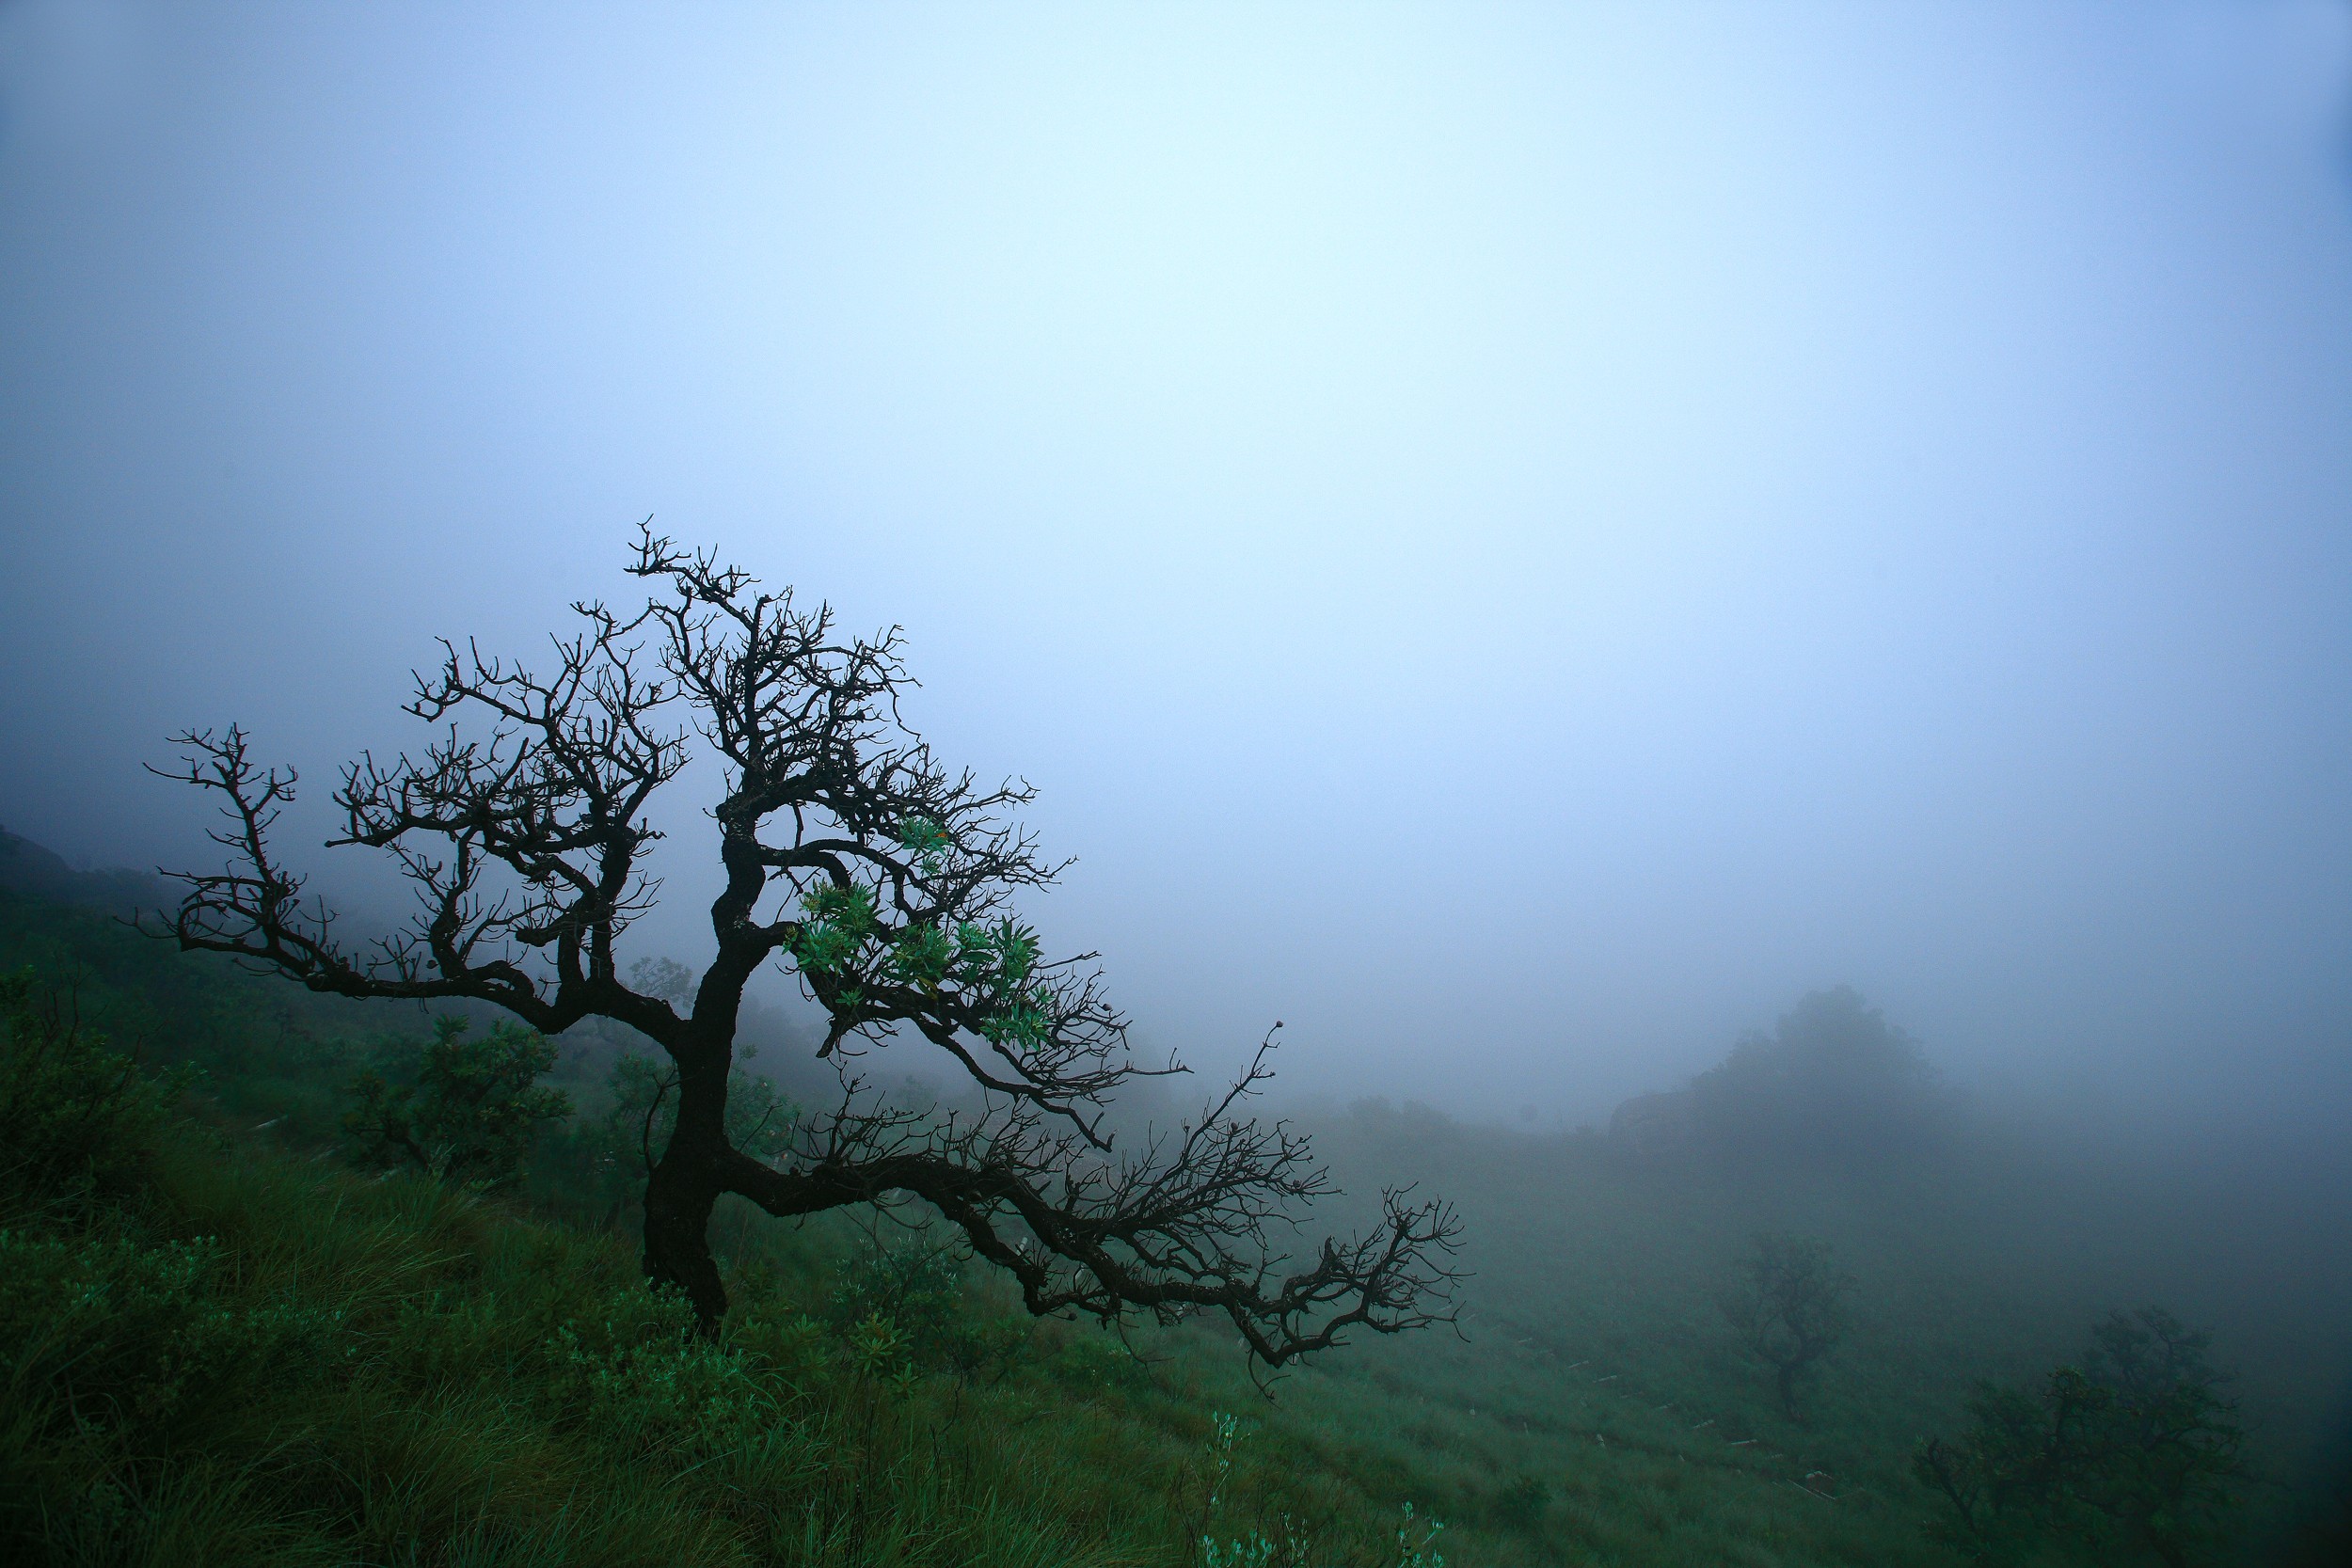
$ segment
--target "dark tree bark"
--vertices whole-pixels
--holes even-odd
[[[632,617],[590,603],[545,677],[450,644],[405,710],[444,729],[420,758],[352,763],[337,794],[349,844],[392,854],[423,904],[413,928],[363,953],[349,951],[266,841],[296,777],[255,765],[241,729],[186,734],[180,780],[221,797],[230,861],[220,873],[182,875],[188,893],[158,932],[342,996],[491,1002],[548,1035],[596,1015],[653,1038],[675,1064],[677,1119],[645,1192],[644,1266],[651,1280],[683,1290],[709,1332],[727,1309],[707,1227],[718,1196],[737,1193],[779,1216],[915,1197],[958,1227],[975,1253],[1012,1274],[1033,1313],[1225,1313],[1260,1361],[1274,1367],[1362,1329],[1388,1333],[1449,1319],[1456,1221],[1449,1205],[1391,1190],[1373,1231],[1291,1259],[1279,1236],[1305,1205],[1333,1189],[1301,1136],[1239,1114],[1267,1072],[1270,1034],[1243,1077],[1196,1118],[1134,1150],[1115,1149],[1104,1109],[1129,1080],[1184,1069],[1136,1064],[1088,954],[1048,963],[1010,900],[1060,872],[1009,816],[1032,792],[946,768],[898,715],[906,675],[895,629],[869,640],[838,636],[830,614],[644,530],[631,569],[656,591]],[[623,984],[614,948],[654,892],[642,871],[648,801],[688,761],[689,736],[671,716],[690,718],[726,769],[715,817],[725,884],[710,910],[717,952],[685,1011]],[[829,1020],[819,1054],[842,1065],[843,1096],[772,1165],[738,1150],[725,1133],[727,1084],[744,987],[770,961],[793,971]],[[893,1110],[865,1091],[848,1064],[867,1050],[916,1037],[952,1057],[980,1090],[978,1109],[946,1116]]]

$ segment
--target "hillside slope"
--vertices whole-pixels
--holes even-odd
[[[736,1310],[716,1347],[685,1337],[678,1309],[639,1289],[628,1235],[548,1174],[531,1200],[498,1201],[344,1168],[333,1127],[342,1081],[415,1018],[328,1005],[143,942],[97,910],[0,897],[0,966],[31,960],[75,988],[86,1026],[143,1041],[149,1066],[192,1060],[210,1076],[124,1118],[103,1169],[19,1161],[0,1189],[1,1536],[8,1561],[76,1563],[1125,1563],[1395,1568],[1495,1563],[1954,1564],[1932,1498],[1908,1474],[1913,1442],[1954,1426],[1976,1378],[2029,1378],[2075,1347],[2091,1314],[2167,1287],[2176,1307],[2217,1321],[2274,1477],[2291,1479],[2325,1432],[2345,1346],[2323,1323],[2342,1286],[2320,1271],[2292,1291],[2197,1290],[2214,1218],[2151,1202],[2143,1183],[2047,1165],[1990,1145],[1898,1183],[1748,1177],[1633,1159],[1589,1133],[1521,1138],[1374,1103],[1323,1118],[1322,1146],[1356,1193],[1409,1178],[1456,1197],[1471,1225],[1463,1329],[1352,1345],[1258,1393],[1230,1336],[1204,1323],[1128,1336],[1018,1316],[996,1283],[906,1232],[722,1216]],[[1713,1299],[1750,1233],[1768,1227],[1824,1236],[1860,1279],[1860,1324],[1789,1419],[1725,1329]],[[2258,1494],[2244,1555],[2272,1556],[2294,1500],[2275,1486]],[[90,1090],[17,1076],[7,1091],[17,1110]]]

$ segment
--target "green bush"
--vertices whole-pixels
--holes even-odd
[[[535,1032],[501,1020],[483,1037],[471,1037],[469,1020],[445,1015],[435,1020],[435,1037],[420,1051],[413,1084],[394,1084],[374,1070],[363,1072],[351,1086],[358,1103],[342,1118],[361,1164],[382,1169],[409,1166],[457,1184],[486,1191],[511,1184],[541,1124],[569,1117],[572,1103],[564,1092],[536,1083],[555,1064],[555,1045]]]
[[[187,1081],[184,1074],[151,1081],[131,1057],[111,1050],[103,1037],[84,1028],[71,1002],[40,986],[30,969],[0,978],[0,1190],[19,1204],[121,1193],[134,1183],[151,1154],[154,1134]]]
[[[744,1352],[697,1336],[691,1307],[678,1295],[637,1290],[614,1300],[612,1315],[596,1324],[565,1323],[548,1346],[557,1380],[568,1391],[575,1413],[584,1428],[635,1454],[664,1453],[693,1460],[746,1447],[787,1421],[776,1386]]]
[[[1029,1339],[1029,1323],[983,1310],[967,1295],[962,1253],[952,1243],[924,1233],[890,1245],[874,1237],[839,1266],[830,1303],[832,1321],[847,1328],[875,1321],[888,1323],[903,1343],[906,1359],[922,1370],[951,1371],[963,1378],[1004,1366]]]
[[[181,1402],[232,1385],[241,1392],[315,1375],[330,1361],[341,1315],[284,1297],[259,1305],[237,1302],[222,1289],[220,1247],[211,1237],[150,1244],[126,1237],[62,1237],[0,1230],[0,1356],[13,1410],[36,1413],[32,1427],[42,1435],[115,1432],[167,1422]]]

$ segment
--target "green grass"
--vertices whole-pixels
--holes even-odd
[[[10,1446],[6,1468],[32,1479],[48,1514],[13,1493],[5,1505],[12,1537],[60,1562],[1184,1562],[1196,1532],[1279,1534],[1286,1516],[1327,1561],[1384,1561],[1403,1501],[1451,1522],[1444,1543],[1455,1561],[1935,1562],[1948,1560],[1919,1530],[1922,1510],[1899,1475],[1762,1415],[1739,1369],[1644,1354],[1637,1338],[1491,1350],[1492,1327],[1467,1344],[1429,1338],[1340,1357],[1284,1382],[1273,1405],[1253,1396],[1225,1338],[1205,1330],[1153,1337],[1162,1363],[1139,1367],[1089,1328],[1041,1325],[996,1385],[930,1375],[902,1388],[859,1366],[850,1336],[815,1322],[824,1303],[764,1282],[789,1236],[737,1265],[739,1308],[719,1356],[681,1338],[682,1315],[643,1296],[624,1241],[532,1222],[413,1178],[368,1182],[318,1164],[240,1154],[185,1128],[169,1137],[137,1209],[44,1233],[121,1291],[120,1247],[204,1236],[215,1245],[183,1317],[299,1318],[281,1338],[140,1421]],[[1236,1444],[1233,1480],[1216,1517],[1202,1517],[1210,1414],[1237,1408],[1258,1430]],[[35,1387],[11,1386],[12,1430],[64,1431],[71,1419]],[[66,1323],[56,1350],[28,1356],[36,1375],[85,1352],[99,1324]],[[168,1338],[168,1314],[135,1313],[119,1333]],[[1835,1503],[1796,1484],[1824,1464],[1838,1465]],[[1603,1356],[1571,1371],[1560,1358],[1582,1348]],[[1728,1425],[1692,1431],[1708,1407]]]
[[[835,1286],[861,1243],[847,1224],[784,1227],[733,1205],[717,1227],[737,1305],[717,1347],[685,1337],[681,1309],[641,1290],[630,1238],[554,1180],[499,1203],[407,1177],[368,1180],[333,1156],[337,1088],[386,1033],[386,1015],[335,1006],[141,944],[85,911],[0,903],[0,958],[79,975],[87,1014],[210,1074],[121,1175],[78,1194],[19,1180],[1,1199],[0,1560],[47,1563],[1159,1565],[1196,1568],[1200,1540],[1274,1543],[1269,1568],[1392,1568],[1424,1542],[1420,1524],[1399,1547],[1404,1505],[1448,1527],[1427,1550],[1468,1564],[1931,1565],[1959,1563],[1907,1462],[1916,1438],[1953,1428],[1976,1378],[2027,1378],[2075,1348],[2093,1313],[2171,1284],[2176,1307],[2221,1326],[2220,1357],[2258,1345],[2241,1388],[2281,1480],[2317,1437],[2344,1342],[2250,1295],[2198,1299],[2199,1229],[2226,1224],[2080,1168],[1979,1148],[1905,1185],[1744,1180],[1631,1164],[1592,1136],[1518,1137],[1373,1105],[1324,1117],[1324,1148],[1355,1194],[1404,1177],[1457,1198],[1471,1227],[1463,1329],[1359,1343],[1281,1379],[1270,1402],[1252,1386],[1231,1332],[1202,1323],[1116,1339],[1088,1325],[1030,1322],[977,1269],[952,1308],[1000,1352],[962,1376],[893,1348],[887,1332],[844,1321]],[[1768,1227],[1824,1236],[1861,1280],[1859,1327],[1811,1386],[1801,1421],[1776,1409],[1769,1378],[1740,1356],[1712,1300],[1750,1233]],[[2249,1556],[2291,1500],[2271,1487],[2249,1515]],[[2028,1226],[2066,1192],[2072,1219]],[[1229,1448],[1215,1441],[1218,1413],[1241,1418]]]
[[[716,1350],[682,1336],[676,1307],[645,1297],[620,1241],[529,1222],[415,1178],[378,1181],[231,1148],[186,1127],[167,1135],[136,1198],[61,1225],[11,1215],[6,1323],[10,1377],[0,1509],[11,1559],[68,1562],[1076,1562],[1106,1560],[1099,1542],[1030,1501],[1051,1494],[1030,1456],[972,1442],[985,1420],[1028,1417],[1015,1394],[941,1387],[886,1388],[776,1298],[750,1305]],[[969,1414],[937,1418],[960,1396]]]

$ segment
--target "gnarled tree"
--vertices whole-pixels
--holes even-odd
[[[1333,1189],[1299,1134],[1240,1114],[1266,1069],[1266,1049],[1196,1118],[1136,1149],[1115,1149],[1104,1106],[1135,1076],[1183,1070],[1136,1063],[1088,955],[1049,963],[1010,900],[1058,873],[1008,814],[1032,798],[1026,784],[986,785],[942,764],[898,717],[906,675],[898,633],[845,639],[830,614],[644,529],[630,570],[656,586],[643,611],[626,616],[591,603],[543,674],[450,644],[405,710],[442,730],[421,756],[350,764],[337,794],[349,844],[389,852],[421,896],[407,932],[355,951],[267,843],[296,776],[255,763],[243,731],[188,733],[180,780],[220,796],[230,860],[220,873],[182,875],[187,895],[159,932],[345,997],[491,1002],[546,1035],[599,1015],[649,1036],[675,1066],[675,1129],[647,1180],[644,1239],[646,1275],[686,1291],[707,1331],[723,1317],[727,1298],[706,1233],[716,1199],[731,1192],[779,1216],[917,1198],[959,1229],[976,1254],[1012,1275],[1033,1313],[1228,1315],[1258,1359],[1275,1367],[1361,1328],[1385,1333],[1448,1319],[1455,1220],[1448,1205],[1391,1190],[1372,1230],[1293,1259],[1280,1241],[1302,1205]],[[898,1110],[867,1094],[845,1064],[838,1105],[803,1119],[787,1150],[765,1161],[730,1143],[724,1111],[745,985],[771,961],[793,971],[829,1021],[819,1054],[842,1064],[882,1042],[918,1038],[953,1058],[978,1089],[976,1104],[956,1114]],[[684,768],[697,730],[725,767],[715,819],[725,886],[709,910],[717,952],[688,1003],[631,988],[616,953],[626,928],[650,903],[648,804]]]

